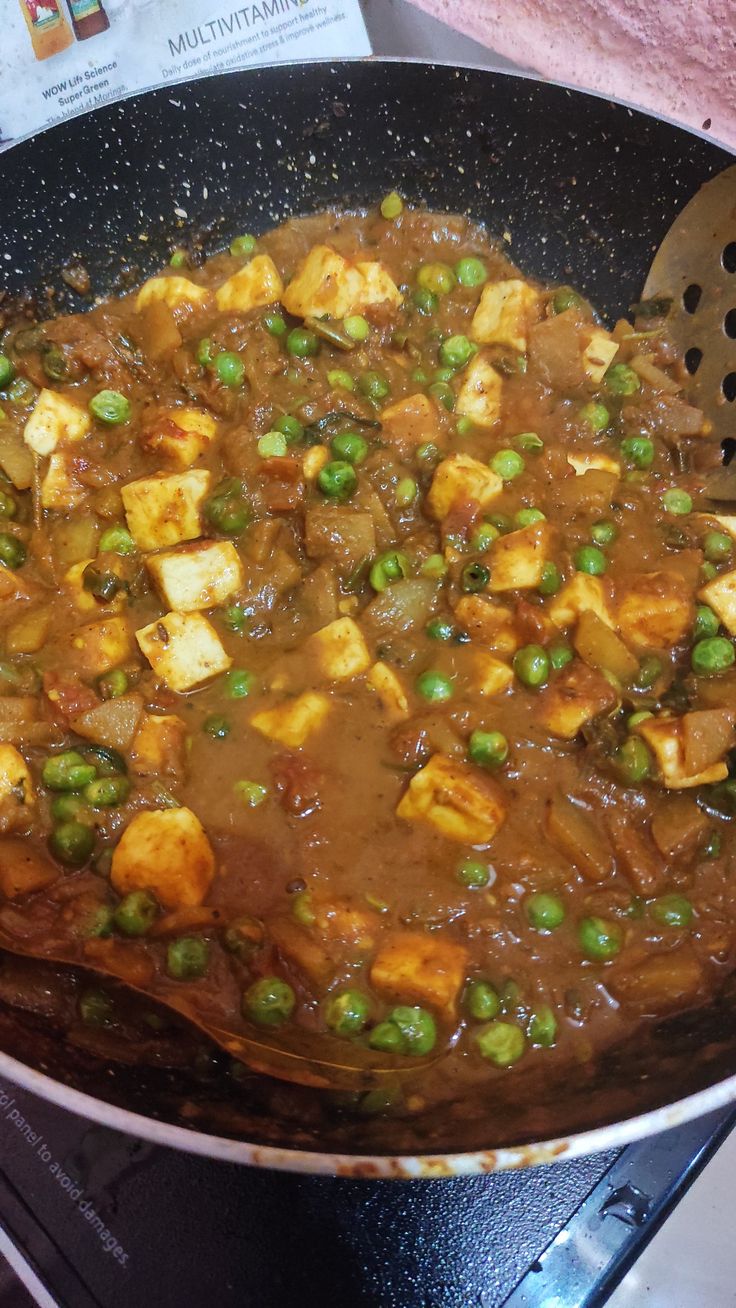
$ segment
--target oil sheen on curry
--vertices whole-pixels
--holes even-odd
[[[736,716],[736,518],[714,515],[702,485],[720,453],[684,393],[687,375],[664,335],[663,304],[650,301],[611,329],[573,288],[531,283],[467,219],[410,209],[394,193],[368,214],[324,214],[291,222],[204,261],[183,249],[135,292],[44,323],[6,320],[0,355],[0,603],[0,945],[11,954],[85,967],[78,1022],[114,1033],[117,1009],[108,976],[185,1014],[235,1051],[238,1037],[278,1048],[296,1040],[333,1063],[415,1072],[403,1111],[420,1115],[438,1097],[553,1064],[584,1064],[652,1019],[704,1003],[732,968],[736,917],[732,870],[736,782],[728,779]]]

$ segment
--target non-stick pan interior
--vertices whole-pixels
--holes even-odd
[[[91,302],[71,291],[60,274],[80,259],[90,273],[93,295],[126,288],[162,266],[173,246],[197,236],[205,253],[222,247],[238,231],[259,231],[291,214],[370,203],[394,186],[410,201],[468,214],[484,222],[523,270],[542,279],[571,282],[612,318],[638,298],[652,255],[675,215],[702,183],[733,161],[726,152],[696,136],[617,104],[533,80],[479,71],[389,61],[272,68],[218,77],[148,93],[66,123],[14,148],[0,159],[0,290],[12,296],[30,294],[47,313],[82,309]],[[709,1085],[736,1071],[736,1016],[729,992],[707,1010],[648,1028],[597,1066],[575,1070],[555,1083],[501,1078],[494,1100],[470,1116],[462,1107],[418,1123],[407,1140],[407,1122],[352,1116],[308,1093],[271,1085],[266,1094],[248,1080],[230,1100],[219,1072],[189,1085],[183,1073],[104,1068],[38,1025],[0,1012],[0,1047],[68,1084],[149,1115],[264,1144],[360,1152],[427,1151],[437,1153],[521,1143],[577,1132],[654,1108]]]

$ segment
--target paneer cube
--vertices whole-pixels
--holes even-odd
[[[667,789],[684,789],[719,782],[729,776],[726,761],[715,762],[696,772],[687,766],[687,733],[685,729],[685,718],[693,715],[686,715],[682,718],[674,717],[651,718],[637,724],[634,729],[642,738],[655,756],[661,780]]]
[[[380,416],[383,430],[382,434],[384,438],[413,450],[419,445],[426,442],[437,444],[442,443],[442,435],[438,419],[437,408],[427,394],[418,393],[404,398],[383,409]]]
[[[322,727],[330,711],[330,699],[320,692],[306,692],[271,709],[260,711],[251,718],[250,723],[260,734],[290,749],[296,749],[302,747],[311,735]]]
[[[491,573],[488,589],[494,594],[515,590],[536,588],[541,581],[545,565],[550,556],[553,537],[552,530],[545,520],[497,538],[485,558]]]
[[[118,591],[109,601],[102,603],[89,591],[84,587],[83,580],[84,573],[87,567],[95,563],[95,559],[90,558],[82,560],[68,569],[63,578],[63,588],[65,593],[72,601],[79,612],[92,614],[121,612],[126,602],[126,594],[122,591]]]
[[[724,626],[731,635],[736,635],[736,569],[716,576],[699,591],[699,598],[713,609]]]
[[[360,308],[365,308],[373,304],[388,303],[399,308],[403,302],[403,296],[388,272],[379,261],[357,261],[356,266],[363,279],[363,285],[361,291]]]
[[[539,694],[536,701],[535,720],[550,734],[561,739],[573,739],[585,724],[603,713],[612,712],[618,704],[618,696],[606,676],[575,659]]]
[[[630,575],[618,588],[617,621],[621,637],[635,649],[668,648],[677,645],[689,634],[694,618],[694,606],[692,594],[683,577],[677,573],[669,571],[657,571],[651,573]]]
[[[41,456],[51,455],[59,445],[77,443],[91,432],[92,420],[88,411],[77,403],[52,390],[41,389],[32,412],[25,425],[24,432],[24,441],[33,452]]]
[[[513,670],[508,664],[490,654],[480,650],[469,650],[470,676],[470,688],[482,696],[493,696],[500,695],[512,685],[514,678]]]
[[[400,721],[409,715],[409,707],[407,695],[396,671],[386,663],[379,661],[372,666],[366,675],[366,681],[368,685],[375,693],[382,706],[386,716],[392,722]]]
[[[176,275],[154,277],[145,282],[139,291],[136,300],[136,311],[140,311],[155,302],[162,302],[172,310],[197,308],[211,303],[213,294],[207,289],[197,285],[187,278]]]
[[[75,668],[87,675],[98,676],[123,663],[130,657],[132,650],[130,631],[126,619],[121,616],[117,616],[90,623],[76,630],[71,636],[72,657]]]
[[[136,641],[156,673],[172,690],[183,693],[228,670],[232,663],[211,623],[200,612],[184,613],[171,612],[136,631]]]
[[[573,468],[577,476],[581,476],[593,469],[608,472],[617,477],[621,476],[621,465],[617,460],[603,453],[585,452],[568,452],[567,461]]]
[[[366,643],[360,628],[351,617],[341,617],[314,633],[306,643],[305,650],[315,665],[321,677],[331,681],[348,679],[358,676],[369,668],[371,660]]]
[[[0,832],[5,833],[27,828],[35,803],[35,798],[30,770],[23,757],[13,745],[6,743],[0,743]]]
[[[169,776],[178,777],[184,774],[185,766],[186,725],[180,717],[172,714],[160,715],[145,711],[142,715],[131,745],[130,762],[132,771],[138,776]]]
[[[197,816],[187,806],[169,809],[139,812],[129,823],[114,850],[110,875],[112,886],[122,896],[137,890],[151,890],[163,908],[172,909],[200,906],[205,900],[215,875],[215,856],[206,834]]]
[[[426,1005],[449,1017],[455,1015],[458,999],[466,978],[468,953],[464,946],[429,933],[402,931],[390,935],[380,946],[371,966],[370,979],[375,990],[390,1000],[398,999],[407,1004]]]
[[[471,640],[486,645],[497,653],[508,655],[515,653],[522,643],[516,627],[512,610],[505,605],[476,594],[470,594],[460,598],[455,607],[455,616],[459,624],[468,634]]]
[[[237,549],[231,541],[201,541],[149,556],[145,563],[163,600],[170,609],[182,613],[194,612],[226,603],[243,585],[243,569]]]
[[[503,378],[487,357],[482,353],[478,353],[468,364],[461,375],[461,384],[456,401],[455,410],[458,415],[468,417],[477,427],[493,427],[501,416],[503,384]]]
[[[490,842],[503,824],[506,814],[500,791],[496,784],[465,763],[441,754],[435,754],[424,767],[414,775],[396,810],[398,817],[412,821],[420,821],[431,826],[446,838],[470,845],[483,845]]]
[[[216,293],[216,303],[219,311],[246,314],[255,308],[280,301],[284,289],[282,279],[272,259],[266,253],[254,257],[219,287]]]
[[[547,607],[548,615],[558,628],[564,630],[574,625],[582,612],[591,611],[610,627],[615,627],[610,584],[607,580],[581,572],[576,574],[565,584]]]
[[[159,474],[130,482],[121,489],[128,527],[139,548],[146,550],[160,549],[198,538],[202,532],[201,509],[210,487],[210,473],[203,469],[191,469],[185,473]]]
[[[427,506],[432,516],[439,520],[443,519],[457,503],[473,501],[483,509],[495,500],[503,491],[503,483],[500,477],[485,464],[465,454],[459,453],[448,457],[437,466],[427,497]]]
[[[66,513],[78,507],[85,499],[85,490],[76,476],[73,456],[70,450],[58,450],[51,454],[46,471],[41,481],[41,505],[44,510]]]
[[[595,385],[599,385],[617,353],[619,346],[605,330],[595,327],[591,332],[582,356],[583,369],[589,381]]]
[[[164,456],[182,468],[190,468],[212,444],[217,437],[217,424],[214,418],[204,410],[188,406],[179,408],[171,408],[161,411],[152,425],[147,429],[142,441],[146,449]]]
[[[471,338],[478,343],[503,345],[521,354],[526,353],[528,326],[538,317],[539,294],[532,286],[520,279],[513,278],[500,282],[486,283],[472,321],[470,331]]]

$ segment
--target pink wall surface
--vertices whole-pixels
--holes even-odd
[[[418,7],[518,63],[548,77],[628,100],[705,132],[736,150],[736,0],[517,0],[512,4],[486,0],[412,0]]]

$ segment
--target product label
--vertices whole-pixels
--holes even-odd
[[[23,0],[29,15],[34,32],[44,32],[55,28],[61,23],[62,19],[58,6],[57,0]]]
[[[72,13],[74,19],[79,20],[97,14],[100,10],[101,6],[98,0],[69,0]]]

